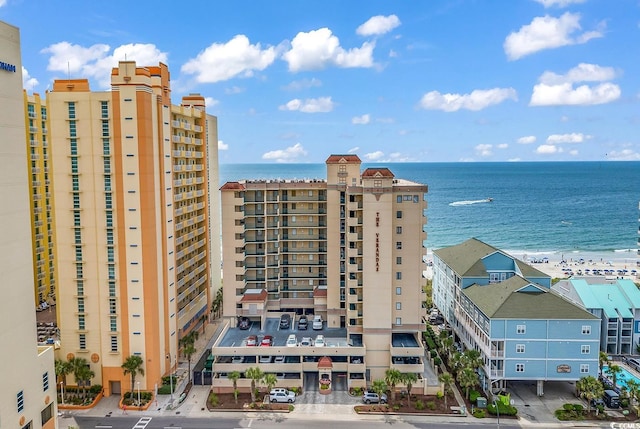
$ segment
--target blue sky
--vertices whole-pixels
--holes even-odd
[[[438,0],[422,1],[342,0],[216,1],[163,2],[111,0],[107,3],[88,1],[0,0],[0,19],[21,29],[24,84],[28,91],[43,94],[55,78],[89,78],[92,90],[108,90],[110,69],[121,59],[135,60],[140,66],[167,63],[171,72],[173,102],[177,104],[183,95],[196,92],[207,97],[208,112],[219,117],[219,158],[221,163],[323,162],[330,153],[355,153],[366,162],[640,160],[640,57],[637,50],[640,31],[640,3],[636,0],[512,0],[508,1]]]

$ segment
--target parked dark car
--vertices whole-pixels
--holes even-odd
[[[298,329],[301,330],[307,330],[308,328],[308,320],[306,316],[304,315],[302,316],[301,316],[298,322]]]
[[[291,321],[291,315],[286,313],[281,315],[279,327],[281,328],[279,329],[287,329],[290,327]]]
[[[249,329],[251,324],[249,319],[247,317],[243,317],[239,320],[238,324],[238,328],[242,330],[246,330]]]

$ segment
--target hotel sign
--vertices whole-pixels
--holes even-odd
[[[1,61],[0,62],[0,70],[4,70],[4,71],[16,73],[16,66],[12,64]]]
[[[571,371],[571,366],[566,364],[562,364],[557,366],[557,373],[570,373]]]

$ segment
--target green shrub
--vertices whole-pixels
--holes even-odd
[[[289,404],[288,407],[289,412],[293,412],[295,407],[294,406],[293,404]]]
[[[171,390],[171,386],[169,385],[163,385],[159,387],[158,388],[158,394],[163,395],[168,395],[172,393]],[[174,388],[175,390],[175,385]]]
[[[436,345],[433,339],[429,337],[427,337],[425,341],[426,341],[427,345],[430,350],[436,349]]]
[[[442,391],[438,391],[436,394],[436,396],[438,399],[442,399],[444,397],[444,393]]]
[[[471,403],[476,403],[477,399],[477,398],[481,396],[480,392],[479,392],[475,390],[471,390],[469,393],[469,399]]]
[[[432,411],[436,409],[436,403],[433,401],[429,401],[426,403],[426,407],[430,410],[432,410]]]
[[[393,404],[393,410],[397,412],[398,410],[399,412],[400,406],[399,404],[395,404],[394,406]]]
[[[622,408],[626,408],[629,407],[629,398],[623,398],[620,400],[620,404]]]
[[[415,409],[421,411],[419,410],[424,410],[425,406],[425,405],[421,400],[417,400],[414,405]]]
[[[219,399],[216,393],[214,392],[210,392],[208,400],[209,402],[213,407],[217,407],[219,404]]]
[[[574,404],[574,410],[579,414],[583,412],[584,408],[582,404]]]
[[[98,384],[94,385],[92,385],[89,390],[89,392],[96,395],[102,392],[102,385]]]
[[[565,403],[564,405],[563,403],[563,409],[566,411],[573,411],[574,409],[574,408],[573,404],[569,403]]]
[[[435,357],[433,361],[434,361],[434,365],[436,366],[440,366],[442,362],[442,361],[439,357]]]
[[[500,415],[504,415],[515,416],[517,413],[517,409],[510,405],[506,405],[501,402],[497,402],[498,406],[498,410]],[[493,403],[487,404],[487,410],[489,414],[493,415],[497,415],[496,407]]]
[[[435,350],[430,350],[430,354],[431,358],[435,358],[437,355],[437,351]]]
[[[165,385],[171,385],[171,382],[173,382],[173,385],[176,386],[177,381],[175,375],[170,375],[172,376],[167,375],[167,376],[162,377],[162,384]],[[171,380],[172,377],[172,381]]]
[[[477,418],[484,418],[486,417],[486,413],[484,409],[476,408],[475,408],[473,412],[473,416]]]

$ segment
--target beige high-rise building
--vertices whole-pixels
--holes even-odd
[[[133,61],[123,61],[111,72],[112,91],[93,92],[85,79],[55,81],[47,97],[55,188],[56,250],[59,271],[58,322],[60,329],[61,357],[85,357],[95,373],[94,384],[102,384],[106,395],[121,394],[131,388],[129,376],[124,376],[121,366],[128,356],[137,355],[143,359],[144,376],[138,375],[141,390],[151,390],[176,363],[179,339],[208,321],[212,291],[220,285],[219,221],[217,143],[217,119],[205,112],[204,97],[196,94],[183,97],[181,105],[171,105],[168,66],[139,67]]]
[[[346,336],[344,343],[354,347],[350,349],[330,351],[337,353],[341,362],[351,356],[357,365],[343,368],[350,380],[374,379],[383,377],[386,369],[396,367],[404,372],[422,373],[423,366],[420,333],[425,329],[423,309],[425,217],[427,186],[396,178],[388,168],[368,168],[361,172],[361,160],[355,155],[331,155],[327,160],[327,180],[248,180],[227,183],[221,187],[223,238],[224,315],[233,327],[237,318],[245,317],[261,327],[261,333],[270,334],[268,319],[287,313],[293,315],[294,331],[299,338],[308,334],[304,331],[296,331],[296,324],[301,314],[322,316],[325,335],[336,338],[336,347],[343,343],[339,337]],[[232,354],[223,338],[214,349],[214,355]],[[288,368],[292,373],[310,370],[304,362]],[[222,372],[235,369],[224,365],[217,368]],[[285,355],[296,354],[295,350],[287,349]],[[264,367],[268,372],[277,370]],[[364,351],[364,367],[361,357]]]
[[[15,428],[42,428],[51,429],[56,427],[56,379],[54,367],[53,347],[37,345],[34,300],[34,280],[32,262],[32,235],[30,223],[30,187],[32,170],[28,161],[25,143],[25,131],[24,102],[22,90],[22,73],[19,29],[0,21],[0,202],[0,279],[0,343],[3,349],[0,371],[0,427]]]
[[[29,95],[24,91],[25,122],[27,127],[26,139],[30,178],[31,223],[33,242],[33,265],[35,284],[35,305],[53,304],[55,300],[57,280],[55,249],[55,227],[52,173],[48,135],[47,118],[47,109],[45,103],[38,94]]]

